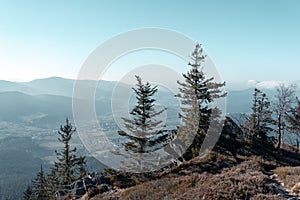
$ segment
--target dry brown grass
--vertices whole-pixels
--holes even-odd
[[[108,199],[116,199],[133,200],[144,199],[142,200],[153,199],[180,199],[184,200],[195,199],[207,200],[220,199],[241,199],[245,200],[250,199],[280,199],[275,193],[274,185],[271,184],[268,176],[263,174],[260,170],[263,170],[261,163],[260,164],[261,159],[252,158],[252,159],[234,167],[225,169],[219,174],[213,174],[205,172],[200,174],[196,173],[178,177],[165,177],[157,180],[151,181],[126,189],[118,195],[118,199],[116,194],[99,196],[93,200],[103,199],[104,196]]]
[[[278,180],[280,180],[282,182],[289,188],[293,187],[296,183],[300,182],[300,167],[279,167],[272,171],[278,175]]]

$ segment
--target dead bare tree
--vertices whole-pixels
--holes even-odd
[[[296,138],[296,143],[297,147],[296,151],[298,154],[299,150],[299,145],[300,127],[300,100],[297,98],[296,97],[297,105],[288,113],[287,118],[287,120],[289,124],[288,125],[288,130],[295,134]],[[294,141],[294,136],[293,139]]]
[[[295,101],[295,94],[296,86],[294,85],[289,85],[281,84],[276,88],[277,93],[275,96],[276,100],[273,108],[276,115],[276,123],[278,136],[277,139],[277,151],[281,151],[280,150],[282,142],[282,137],[284,126],[286,120],[287,114],[292,108]]]

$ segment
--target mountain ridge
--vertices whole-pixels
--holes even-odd
[[[48,99],[44,97],[49,97],[48,103],[54,103],[57,105],[61,104],[58,102],[55,103],[54,98],[58,101],[67,101],[72,105],[72,101],[74,86],[76,80],[59,77],[50,77],[45,79],[38,79],[28,82],[18,82],[0,81],[0,91],[1,95],[0,102],[1,104],[1,100],[5,95],[14,96],[13,99],[16,98],[16,94],[12,95],[13,94],[8,92],[17,92],[29,95],[36,99]],[[249,87],[245,89],[234,90],[229,82],[227,89],[228,93],[227,98],[227,113],[246,113],[250,111],[251,101],[254,87]],[[118,90],[118,98],[122,99],[123,96],[125,98],[128,93],[132,92],[131,86],[124,83],[119,84],[118,82],[114,81],[101,80],[96,84],[97,88],[95,90],[95,100],[97,101],[108,102],[107,106],[110,107],[109,103],[112,99],[114,90],[117,84],[122,88]],[[170,101],[172,100],[176,100],[170,92],[163,90],[159,88],[159,92],[156,98]],[[271,88],[261,90],[266,93],[270,100],[273,101],[276,93],[276,90],[272,88]],[[81,80],[85,88],[86,87],[95,87],[95,82],[87,80]],[[297,93],[298,97],[300,92],[298,89]],[[12,103],[15,101],[7,101]],[[23,101],[18,103],[23,104]],[[66,112],[71,114],[71,111]],[[300,81],[293,81],[299,83]],[[257,84],[260,82],[254,82]],[[21,98],[25,98],[24,96]]]

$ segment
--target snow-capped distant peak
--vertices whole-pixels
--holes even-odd
[[[247,80],[249,81],[237,82],[227,82],[227,89],[232,90],[244,90],[248,89],[257,88],[262,90],[266,89],[271,90],[276,89],[280,84],[289,85],[295,85],[299,90],[300,86],[300,80],[296,81],[283,81],[271,80],[265,81]]]
[[[261,81],[263,82],[259,82],[257,85],[258,88],[265,89],[273,89],[277,87],[281,84],[288,84],[287,82],[279,81]]]
[[[248,80],[247,83],[247,87],[255,87],[258,82],[255,80]]]
[[[252,80],[250,80],[247,82],[247,86],[250,87],[255,87],[259,89],[273,89],[277,87],[281,84],[286,84],[284,85],[292,84],[287,81],[273,81],[275,80],[267,81],[262,81],[260,82]]]

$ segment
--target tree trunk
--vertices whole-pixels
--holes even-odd
[[[282,138],[281,129],[281,114],[279,114],[278,119],[278,139],[277,150],[279,153],[281,146],[281,138],[282,140],[281,136]]]
[[[299,139],[297,137],[296,142],[297,146],[296,153],[300,152],[299,151]]]

